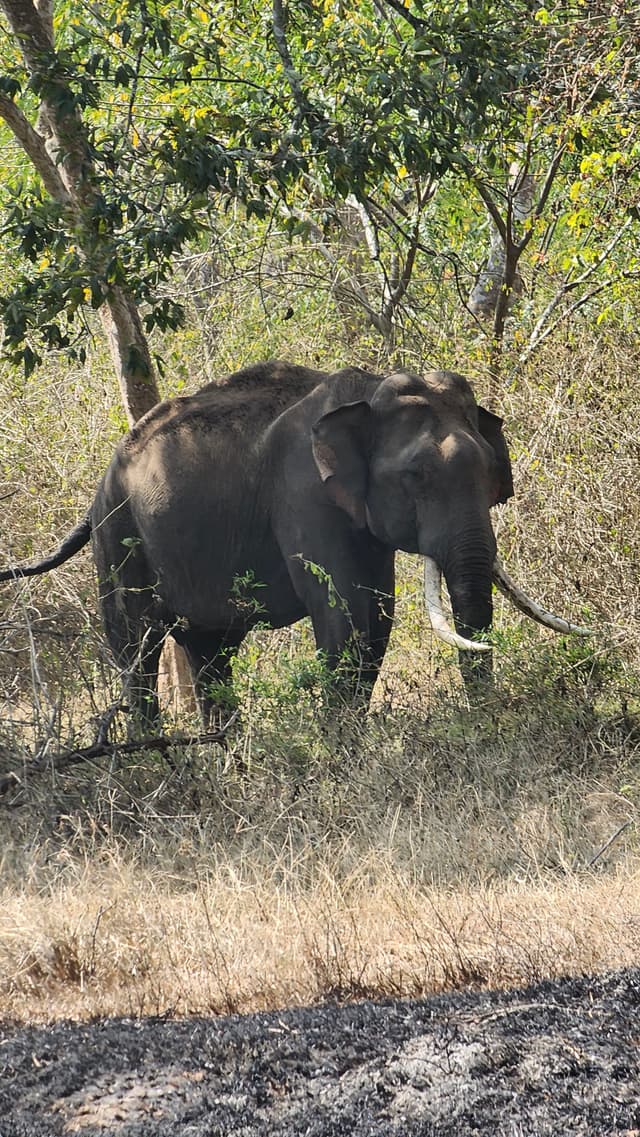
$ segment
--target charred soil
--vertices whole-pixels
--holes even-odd
[[[422,1000],[349,1003],[217,1019],[110,1019],[81,1024],[63,1022],[44,1027],[5,1026],[0,1037],[0,1137],[50,1137],[71,1133],[125,1137],[263,1137],[280,1134],[320,1137],[414,1135],[446,1137],[583,1134],[587,1137],[640,1134],[640,971],[628,970],[593,978],[573,978],[505,992],[459,993]]]

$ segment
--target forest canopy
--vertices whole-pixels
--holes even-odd
[[[525,0],[477,3],[305,2],[186,4],[124,2],[103,5],[1,0],[0,109],[4,174],[0,195],[4,248],[0,301],[5,354],[29,373],[49,348],[84,359],[87,310],[111,311],[106,332],[121,341],[114,354],[125,401],[128,381],[143,388],[129,409],[133,419],[157,398],[147,336],[177,327],[184,320],[184,300],[170,283],[187,254],[206,253],[220,240],[232,211],[243,243],[266,247],[279,237],[323,265],[324,284],[361,311],[383,339],[392,340],[406,326],[419,327],[424,288],[448,288],[481,321],[487,365],[497,378],[507,315],[524,290],[526,318],[519,330],[524,354],[533,349],[569,314],[590,305],[603,320],[624,307],[625,283],[637,278],[639,59],[640,17],[623,5],[573,3],[547,7]]]

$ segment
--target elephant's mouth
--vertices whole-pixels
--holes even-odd
[[[481,640],[469,640],[458,634],[449,624],[444,614],[441,603],[441,570],[432,558],[425,557],[424,578],[425,601],[431,625],[436,637],[451,645],[463,650],[484,651],[491,650],[491,645]],[[526,594],[512,579],[496,556],[492,570],[492,579],[496,585],[520,611],[541,624],[557,632],[587,636],[591,634],[591,628],[574,624],[563,618],[553,615]]]

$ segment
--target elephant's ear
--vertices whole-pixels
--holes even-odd
[[[497,461],[499,482],[495,495],[493,504],[506,502],[510,497],[514,496],[514,491],[511,464],[506,441],[502,429],[503,419],[478,405],[479,427],[480,431],[486,441],[492,446]]]
[[[359,529],[366,528],[365,504],[368,476],[368,459],[372,428],[372,413],[369,404],[363,401],[344,405],[324,415],[312,428],[312,447],[314,460],[330,499],[350,516]]]

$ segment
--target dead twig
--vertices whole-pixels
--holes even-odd
[[[586,863],[584,868],[591,868],[599,859],[612,845],[628,827],[632,824],[632,820],[628,820],[621,824],[620,826]]]
[[[143,751],[155,750],[164,753],[173,748],[215,743],[222,744],[225,740],[227,733],[238,717],[240,711],[236,710],[227,722],[218,730],[208,731],[193,735],[158,735],[125,742],[110,742],[103,738],[88,747],[71,749],[54,754],[49,753],[24,764],[21,771],[11,771],[0,778],[0,799],[12,789],[22,785],[25,780],[25,775],[39,774],[51,768],[59,772],[73,765],[105,756],[127,755]]]
[[[115,702],[100,716],[94,745],[100,745],[107,742],[110,728],[115,718],[123,706],[121,698]]]

